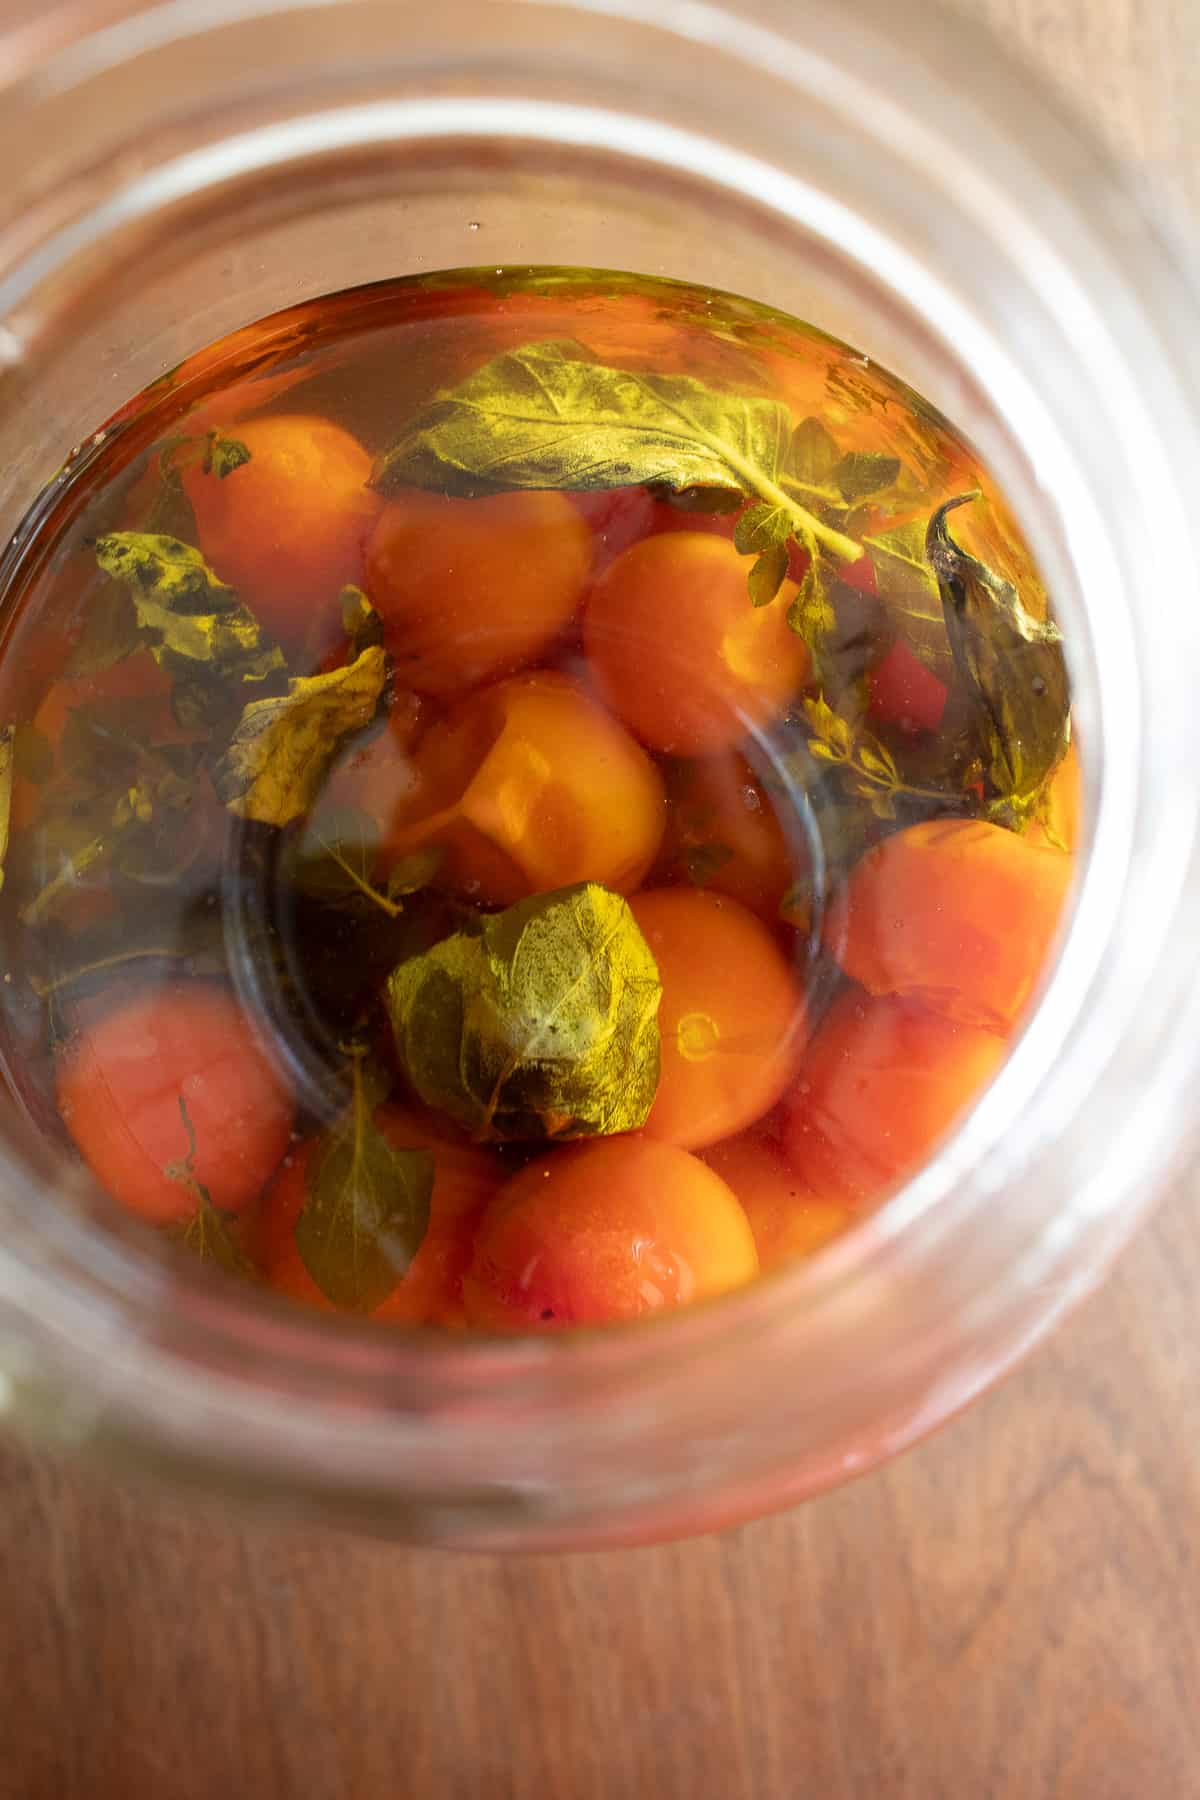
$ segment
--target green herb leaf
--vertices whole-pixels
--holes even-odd
[[[789,512],[793,533],[822,542],[842,560],[856,560],[862,547],[831,528],[789,496],[781,485],[791,444],[791,416],[783,403],[718,391],[693,378],[616,369],[598,363],[581,343],[553,341],[533,344],[494,358],[420,412],[375,468],[371,484],[386,494],[413,485],[470,495],[516,489],[584,490],[655,484],[676,492],[696,488],[751,495]]]
[[[798,590],[789,607],[787,621],[789,628],[808,644],[818,665],[823,645],[835,622],[835,613],[829,599],[819,558],[812,557],[801,579]]]
[[[664,502],[679,512],[706,515],[722,515],[738,510],[744,502],[741,493],[724,489],[698,488],[687,488],[675,491],[657,484],[648,484],[653,497]]]
[[[443,861],[443,852],[435,846],[399,860],[380,886],[374,875],[380,847],[379,825],[371,814],[356,808],[319,809],[289,847],[286,857],[285,880],[302,894],[325,905],[355,912],[377,909],[393,919],[403,911],[402,900],[430,884]]]
[[[749,508],[739,519],[735,527],[733,540],[735,548],[743,555],[756,555],[787,544],[792,530],[792,521],[789,509],[760,503]]]
[[[875,452],[853,451],[842,458],[832,472],[832,479],[846,503],[851,504],[890,488],[899,476],[901,465],[898,457]]]
[[[351,665],[316,676],[290,679],[286,695],[248,703],[213,777],[219,797],[238,816],[281,827],[309,810],[341,741],[372,722],[386,682],[386,656],[379,646],[365,650]]]
[[[768,605],[775,599],[787,576],[789,556],[786,544],[777,544],[762,553],[753,565],[748,576],[748,588],[752,606],[758,608]]]
[[[252,452],[242,440],[222,435],[216,429],[208,432],[201,466],[205,474],[212,474],[222,480],[251,461]]]
[[[921,661],[944,680],[950,679],[952,658],[938,581],[926,557],[926,527],[918,521],[864,539],[874,569],[878,591],[909,647]]]
[[[311,1154],[305,1177],[305,1202],[295,1228],[295,1240],[303,1262],[322,1292],[339,1307],[366,1313],[372,1311],[388,1296],[410,1267],[428,1229],[436,1161],[427,1149],[395,1148],[373,1122],[376,1095],[357,1057],[353,1064],[354,1096],[345,1118],[325,1136]]]
[[[185,1160],[166,1166],[164,1173],[194,1196],[197,1209],[186,1223],[171,1232],[191,1253],[222,1268],[228,1273],[245,1276],[253,1273],[248,1259],[234,1241],[224,1218],[213,1206],[207,1188],[196,1179],[194,1172],[196,1149],[195,1131],[182,1093],[179,1098],[179,1109],[188,1138],[189,1150]]]
[[[840,457],[840,452],[834,439],[820,419],[810,415],[796,426],[789,445],[787,476],[798,484],[828,492],[831,499],[837,496],[831,479]]]
[[[216,576],[197,549],[175,538],[152,533],[114,532],[97,540],[96,557],[104,572],[127,585],[132,595],[138,627],[152,635],[154,657],[184,691],[176,693],[176,712],[189,722],[209,722],[225,702],[224,690],[232,683],[261,683],[286,669],[282,652],[268,640],[250,613],[238,602],[233,590]]]
[[[878,820],[896,819],[898,801],[933,803],[939,811],[958,814],[964,809],[961,797],[949,790],[906,782],[888,748],[868,730],[854,727],[830,706],[823,695],[803,699],[801,708],[811,734],[808,746],[810,754],[819,761],[841,766],[849,792],[868,805]]]
[[[534,1141],[616,1133],[641,1127],[650,1111],[659,1080],[660,1050],[657,1015],[662,992],[655,961],[624,898],[592,882],[535,896],[452,936],[397,968],[388,982],[387,999],[401,1062],[423,1101],[446,1112],[480,1139]]]
[[[383,621],[363,590],[353,585],[348,585],[341,590],[340,605],[344,633],[348,641],[348,661],[354,661],[365,649],[383,646],[385,638]]]
[[[955,497],[938,508],[927,526],[927,553],[938,580],[948,635],[957,669],[971,698],[991,817],[1019,830],[1033,811],[1049,777],[1067,749],[1070,736],[1070,688],[1060,632],[1054,622],[1037,620],[1026,611],[1014,586],[956,544],[947,531],[947,513],[980,497],[976,491]]]
[[[733,858],[734,852],[729,846],[715,840],[687,847],[685,865],[688,879],[693,886],[704,887],[719,870]]]
[[[139,625],[135,608],[130,593],[112,583],[101,585],[88,606],[82,631],[76,640],[65,668],[67,676],[90,675],[103,672],[147,645],[149,638]]]

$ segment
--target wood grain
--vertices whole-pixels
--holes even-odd
[[[0,1459],[0,1797],[5,1800],[383,1799],[444,1800],[842,1800],[1183,1800],[1200,1792],[1200,1357],[1194,1324],[1200,1269],[1193,1176],[1144,1232],[1105,1290],[1005,1386],[933,1440],[880,1474],[792,1514],[679,1548],[530,1561],[434,1556],[315,1534],[238,1529],[146,1496],[119,1494],[52,1461],[9,1448]],[[974,8],[1044,64],[1117,142],[1197,197],[1197,0],[978,0]]]

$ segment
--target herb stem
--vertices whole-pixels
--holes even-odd
[[[62,893],[77,885],[82,875],[105,856],[107,848],[104,837],[98,837],[90,842],[60,870],[20,912],[21,922],[27,925],[36,925]]]

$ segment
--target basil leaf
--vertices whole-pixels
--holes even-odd
[[[171,1228],[169,1234],[199,1260],[213,1264],[229,1274],[251,1278],[255,1274],[250,1260],[233,1238],[226,1218],[214,1208],[207,1196],[202,1194],[195,1213],[183,1225]]]
[[[371,647],[348,666],[314,676],[290,679],[285,695],[251,702],[245,707],[230,744],[214,772],[214,784],[221,800],[238,816],[281,827],[310,810],[341,740],[367,726],[375,715],[386,681],[386,657],[381,647]]]
[[[370,1313],[388,1296],[409,1268],[428,1230],[436,1162],[429,1150],[394,1147],[373,1121],[374,1094],[358,1060],[354,1063],[354,1097],[345,1119],[320,1140],[310,1155],[305,1175],[305,1201],[295,1228],[295,1242],[306,1268],[324,1294],[340,1308]]]
[[[898,478],[901,466],[899,458],[884,453],[855,451],[842,458],[832,472],[832,479],[846,503],[850,504],[888,489]]]
[[[943,680],[950,680],[953,662],[938,582],[926,556],[926,526],[918,521],[863,539],[875,573],[878,591],[911,651]]]
[[[383,645],[385,636],[383,621],[363,590],[354,585],[348,585],[341,590],[340,605],[343,627],[349,648],[347,660],[353,661],[366,649]]]
[[[978,491],[954,497],[936,510],[927,527],[927,553],[937,578],[954,662],[970,698],[992,817],[1019,830],[1030,816],[1049,777],[1067,749],[1070,736],[1070,687],[1060,632],[1054,622],[1037,620],[1026,611],[1014,586],[953,542],[945,523],[949,511],[979,498]]]
[[[736,523],[733,539],[735,547],[743,555],[759,554],[779,546],[785,546],[791,534],[792,525],[789,509],[760,503],[749,508]]]
[[[251,461],[252,453],[242,440],[224,436],[214,430],[208,434],[202,462],[203,473],[213,475],[222,480]]]
[[[777,596],[787,576],[789,561],[789,554],[786,544],[777,544],[762,553],[753,565],[748,576],[748,588],[752,607],[759,608],[770,604]]]
[[[657,1015],[662,992],[656,964],[624,898],[592,882],[535,896],[454,935],[395,969],[387,986],[387,1002],[401,1062],[418,1095],[482,1139],[529,1141],[609,1134],[638,1128],[645,1122],[657,1089],[661,1059]]]
[[[386,495],[406,486],[430,487],[470,497],[512,489],[592,490],[651,484],[677,493],[691,488],[754,495],[788,511],[792,532],[824,543],[842,560],[856,560],[862,548],[800,505],[781,488],[791,447],[791,417],[783,402],[718,391],[691,377],[625,370],[600,364],[579,342],[549,341],[507,352],[491,360],[422,410],[375,466],[370,483]]]
[[[131,596],[119,586],[108,583],[100,587],[88,605],[82,631],[75,641],[64,671],[67,676],[90,675],[104,671],[146,646],[148,638],[139,625]]]
[[[788,473],[797,483],[824,489],[830,487],[833,474],[841,455],[834,438],[818,418],[809,416],[795,427],[789,446]]]
[[[262,682],[286,668],[281,651],[266,637],[250,613],[239,603],[233,590],[212,571],[197,549],[175,538],[154,533],[114,532],[97,539],[96,558],[102,570],[129,587],[139,628],[151,635],[155,660],[186,690],[183,709],[176,695],[176,712],[199,723],[209,722],[221,706],[211,687],[223,688],[229,683]]]

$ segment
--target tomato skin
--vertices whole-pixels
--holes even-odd
[[[366,587],[383,620],[399,681],[425,695],[452,698],[537,660],[569,626],[583,594],[592,561],[592,539],[586,522],[567,497],[557,492],[507,493],[472,501],[417,490],[407,490],[387,503],[366,549]]]
[[[159,1224],[188,1218],[196,1209],[195,1189],[166,1172],[172,1164],[182,1170],[189,1156],[189,1137],[181,1109],[182,1100],[196,1140],[190,1174],[220,1211],[240,1211],[255,1201],[288,1146],[294,1109],[233,995],[214,983],[177,981],[116,999],[107,1009],[87,1017],[57,1054],[56,1089],[60,1114],[82,1155],[103,1187],[129,1211]]]
[[[1065,909],[1073,871],[1072,858],[982,820],[943,819],[909,827],[884,839],[859,861],[828,912],[823,941],[848,976],[875,995],[898,994],[920,999],[948,1017],[1002,1034],[1011,1030],[1043,973]]]
[[[998,1036],[951,1020],[913,1001],[892,997],[874,998],[848,988],[834,1003],[813,1038],[799,1070],[795,1087],[785,1104],[783,1139],[786,1156],[803,1181],[822,1197],[856,1207],[875,1202],[927,1160],[941,1138],[984,1089],[1002,1062],[1007,1048]]]
[[[894,725],[913,735],[936,732],[940,727],[948,696],[947,686],[925,666],[902,639],[898,639],[867,677],[870,717],[879,724]]]
[[[633,1319],[737,1287],[757,1274],[757,1253],[746,1217],[727,1185],[697,1158],[675,1147],[632,1134],[558,1149],[530,1164],[503,1187],[482,1219],[464,1289],[468,1324],[497,1331],[540,1331]]]
[[[762,1272],[811,1254],[846,1228],[854,1216],[843,1200],[823,1197],[807,1186],[777,1147],[754,1134],[746,1133],[710,1147],[701,1153],[703,1161],[723,1178],[737,1198],[750,1222]]]
[[[695,1151],[748,1127],[780,1099],[792,1076],[807,1032],[804,1001],[788,963],[770,932],[751,912],[723,896],[686,888],[659,888],[634,894],[629,905],[657,962],[663,991],[659,1013],[662,1059],[658,1092],[644,1128],[645,1134]]]
[[[438,1123],[410,1107],[384,1105],[375,1114],[375,1124],[396,1148],[427,1149],[435,1155],[436,1165],[428,1231],[407,1272],[370,1316],[381,1321],[461,1327],[464,1323],[462,1279],[471,1259],[476,1228],[487,1204],[502,1183],[502,1166],[491,1153],[463,1143]],[[254,1226],[252,1254],[268,1285],[295,1300],[325,1312],[337,1310],[311,1276],[295,1243],[295,1226],[304,1204],[307,1168],[318,1141],[312,1137],[299,1145],[281,1166],[267,1192]]]
[[[373,467],[368,452],[352,435],[326,419],[298,414],[273,414],[252,419],[237,427],[237,436],[252,454],[249,462],[221,477],[196,463],[183,471],[183,485],[196,517],[201,551],[218,575],[233,587],[261,625],[290,652],[320,656],[340,631],[339,594],[346,584],[363,584],[365,546],[381,511],[381,501],[366,485]]]
[[[776,600],[759,609],[751,606],[746,585],[750,564],[724,537],[693,530],[655,535],[634,545],[615,561],[591,590],[584,614],[584,647],[595,684],[607,704],[649,748],[682,756],[708,755],[728,749],[737,739],[770,723],[810,677],[810,660],[806,647],[785,623],[794,585],[786,582]]]
[[[664,789],[656,767],[621,724],[594,702],[569,675],[540,670],[509,679],[469,697],[425,734],[413,758],[413,783],[385,825],[385,862],[434,844],[446,852],[438,881],[487,904],[507,905],[530,894],[592,879],[623,893],[636,888],[657,854],[665,818]]]

